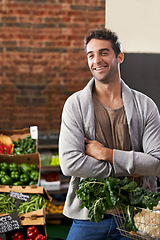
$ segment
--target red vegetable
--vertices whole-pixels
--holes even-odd
[[[9,136],[1,134],[0,135],[0,154],[12,154],[14,147],[13,141],[12,140]]]
[[[39,233],[38,229],[34,226],[30,226],[32,227],[28,227],[27,232],[27,237],[29,237],[29,239],[36,239],[34,238],[38,235],[36,234],[40,234]]]
[[[24,236],[19,232],[15,232],[15,233],[12,237],[11,236],[12,240],[24,240]]]
[[[12,145],[11,144],[8,146],[3,143],[0,142],[0,153],[3,154],[11,154],[12,152]]]
[[[34,240],[46,240],[46,237],[41,234],[38,234],[35,238]]]

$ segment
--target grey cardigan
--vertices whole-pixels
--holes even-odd
[[[83,90],[76,92],[67,99],[63,109],[61,127],[59,141],[59,154],[60,164],[63,174],[67,176],[71,176],[71,180],[69,186],[63,213],[70,218],[81,219],[85,220],[88,219],[88,212],[87,208],[79,209],[80,201],[76,196],[75,192],[78,188],[78,184],[81,178],[91,177],[100,178],[105,178],[110,176],[114,173],[115,176],[130,176],[133,174],[141,175],[142,185],[145,189],[150,188],[154,188],[156,185],[155,176],[160,176],[160,118],[158,109],[154,102],[150,98],[143,94],[130,88],[121,79],[122,92],[122,96],[127,119],[131,141],[131,145],[132,151],[113,150],[113,166],[109,163],[105,161],[99,161],[85,154],[84,136],[91,140],[95,140],[95,129],[94,114],[92,98],[92,90],[94,82],[94,78],[92,78]]]

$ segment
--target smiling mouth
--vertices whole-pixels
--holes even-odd
[[[96,71],[99,71],[104,69],[108,66],[102,66],[104,67],[100,67],[92,68]]]

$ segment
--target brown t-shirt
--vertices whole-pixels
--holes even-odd
[[[97,97],[95,92],[93,90],[93,100],[94,108],[95,122],[96,136],[96,140],[103,144],[106,147],[113,149],[115,149],[127,151],[131,150],[131,145],[129,131],[126,117],[124,109],[124,106],[118,109],[110,109],[105,106],[101,103]],[[136,181],[137,185],[140,185],[140,179],[139,177],[133,178],[135,177],[127,177],[131,180],[132,180]],[[124,177],[120,177],[121,180]]]
[[[101,103],[97,97],[95,92],[93,92],[94,113],[95,117],[96,141],[97,140],[100,142],[106,147],[113,149],[126,150],[126,151],[131,149],[130,144],[130,139],[127,121],[123,105],[121,108],[117,109],[110,109],[105,106]]]

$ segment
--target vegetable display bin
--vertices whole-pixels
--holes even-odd
[[[53,201],[52,200],[52,198],[48,193],[43,187],[33,186],[24,186],[26,187],[20,186],[0,186],[0,194],[2,194],[6,193],[10,194],[10,192],[20,193],[32,196],[33,195],[38,196],[42,196],[49,202]],[[40,209],[36,208],[36,202],[35,204],[32,200],[34,206],[36,209],[36,211],[31,211],[30,209],[28,212],[26,207],[24,207],[24,211],[20,214],[19,215],[20,220],[22,225],[29,225],[29,221],[33,219],[37,218],[37,223],[44,223],[44,219],[40,220],[40,222],[39,222],[38,218],[43,217],[45,217],[45,213],[44,211],[46,207],[42,209]],[[1,212],[0,217],[10,213],[6,212],[5,214],[2,213]],[[37,204],[39,205],[40,203],[37,196]],[[6,203],[9,205],[10,203]],[[12,204],[13,206],[13,203],[11,203]],[[10,207],[9,208],[10,210]]]
[[[154,207],[153,210],[141,208],[134,208],[134,223],[136,227],[138,230],[135,232],[132,231],[130,232],[125,229],[124,223],[126,219],[125,213],[124,209],[120,207],[113,211],[112,214],[114,217],[117,225],[117,229],[120,231],[121,235],[126,237],[130,239],[135,239],[140,240],[144,239],[149,240],[159,240],[160,238],[160,203],[156,206],[158,207]]]
[[[27,154],[31,153],[38,152],[38,127],[36,126],[32,126],[29,128],[18,129],[12,130],[6,130],[0,129],[0,135],[2,135],[10,137],[14,145],[13,152],[12,154],[16,155],[21,154]]]
[[[22,228],[17,231],[17,230],[9,232],[8,231],[5,235],[6,240],[21,239],[23,240],[28,239],[44,239],[44,238],[36,236],[34,237],[34,231],[36,231],[33,229],[37,229],[39,233],[43,235],[44,236],[46,240],[48,239],[47,236],[46,226],[44,225],[25,225],[27,226],[22,226]],[[21,235],[21,237],[17,238],[12,237],[16,234],[17,237],[17,233]],[[32,237],[34,238],[30,238],[27,236],[27,232],[29,231],[30,237]]]
[[[12,239],[11,236],[17,231],[24,235],[26,238],[26,232],[29,226],[33,226],[37,228],[41,234],[47,238],[46,227],[46,221],[45,210],[47,202],[53,201],[52,200],[52,198],[48,193],[43,187],[33,186],[24,186],[26,187],[20,186],[0,186],[0,194],[2,193],[3,194],[8,193],[10,194],[9,198],[7,197],[8,201],[8,205],[12,203],[10,201],[11,195],[14,199],[16,194],[17,194],[17,198],[15,199],[22,199],[26,198],[29,200],[30,206],[34,204],[34,208],[38,203],[37,210],[31,212],[31,208],[28,208],[28,213],[27,210],[27,201],[24,201],[20,200],[18,207],[17,204],[18,200],[16,200],[15,207],[12,213],[10,213],[0,214],[0,217],[10,217],[14,215],[14,220],[17,215],[20,223],[20,227],[16,230],[11,231],[9,228],[5,231],[6,239],[8,240]],[[45,205],[43,204],[43,208],[38,209],[39,206],[42,206],[39,204],[43,203],[43,202],[36,197],[40,195],[44,197],[46,199],[45,201]],[[23,206],[23,213],[19,214],[18,208],[19,209],[21,202]],[[33,195],[36,199],[37,199],[36,202],[32,200]],[[1,232],[3,228],[3,226],[2,225],[1,228]],[[3,225],[6,226],[6,224]],[[30,195],[30,200],[29,198]],[[1,238],[1,233],[0,236]]]
[[[26,154],[20,155],[0,154],[0,163],[3,163],[4,162],[8,164],[8,165],[12,163],[17,163],[19,168],[22,163],[26,164],[25,163],[29,165],[30,166],[31,164],[35,164],[36,165],[38,169],[38,173],[39,173],[37,177],[38,177],[38,180],[36,180],[36,185],[39,185],[40,183],[41,164],[40,153],[36,152],[37,153]],[[30,185],[29,183],[32,182],[28,180],[28,183],[25,184],[21,184],[24,185]],[[13,185],[11,184],[5,184],[8,185]]]
[[[45,211],[44,209],[40,209],[40,210],[33,211],[28,213],[22,214],[19,215],[20,221],[22,226],[23,225],[45,225],[46,223],[46,219],[45,221],[46,217]]]

